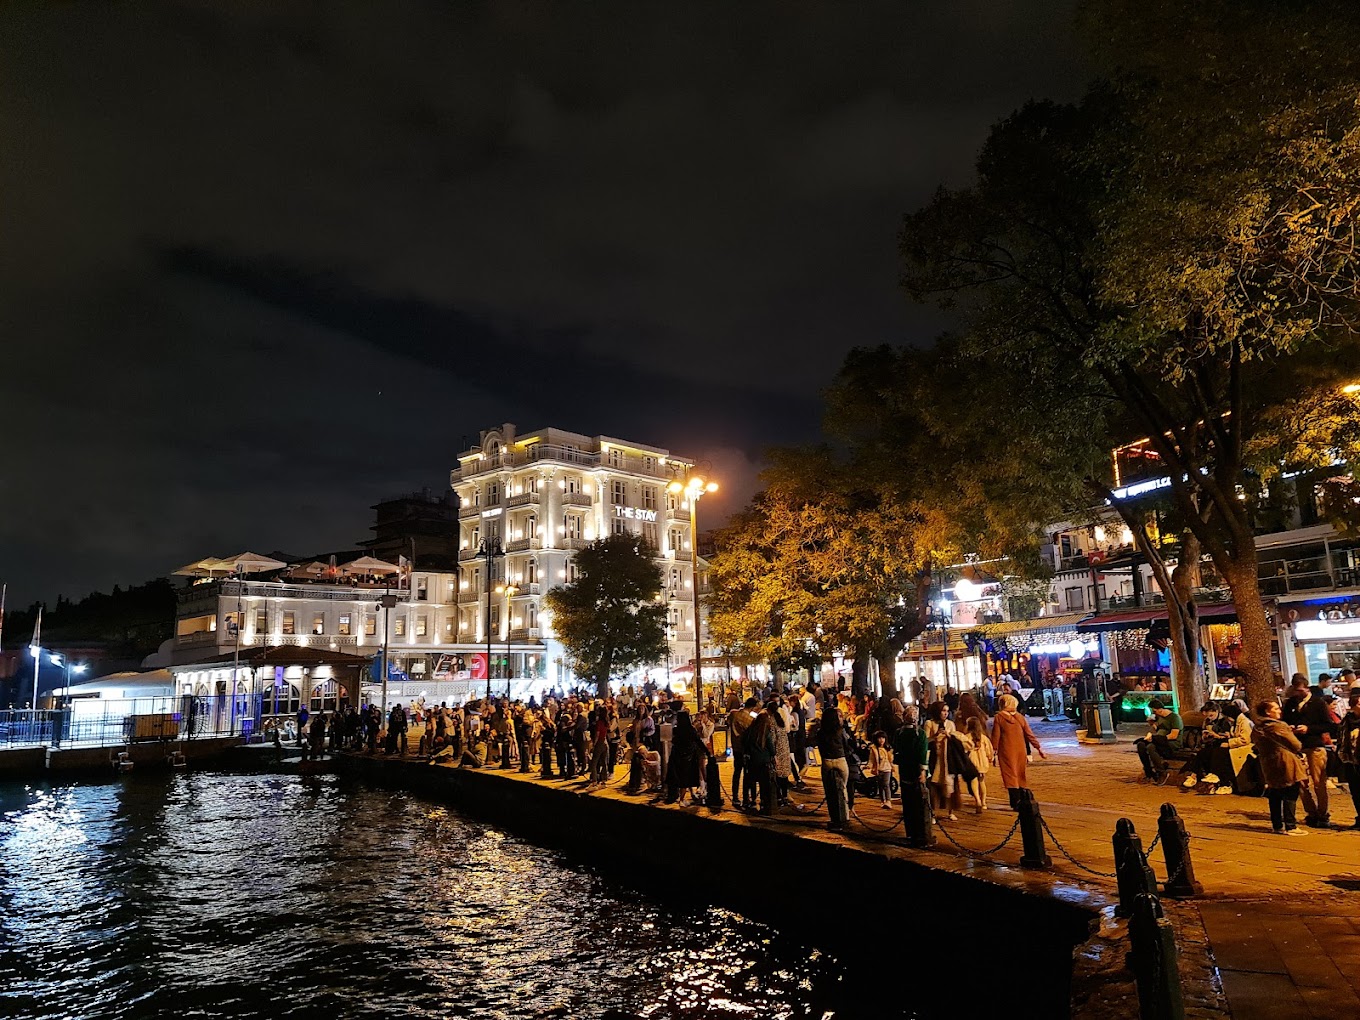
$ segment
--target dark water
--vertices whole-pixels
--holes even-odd
[[[865,992],[878,978],[728,911],[667,899],[664,904],[433,802],[342,778],[190,773],[82,785],[0,784],[0,1018],[432,1017],[599,1017],[610,1009],[651,1018],[885,1018],[906,1015],[867,1004]],[[805,888],[788,890],[789,896],[827,895],[826,876],[810,876]],[[853,877],[840,883],[851,903]]]

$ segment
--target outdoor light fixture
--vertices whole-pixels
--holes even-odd
[[[962,602],[969,602],[976,601],[981,595],[983,589],[968,577],[962,577],[954,584],[954,595],[956,600]]]
[[[693,600],[694,656],[695,715],[702,709],[702,689],[699,589],[697,579],[697,511],[699,501],[704,494],[717,491],[719,487],[716,482],[708,481],[697,475],[692,475],[683,483],[677,480],[671,482],[666,489],[672,494],[685,493],[690,506],[691,587]]]

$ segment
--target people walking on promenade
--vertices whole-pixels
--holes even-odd
[[[667,777],[665,802],[671,803],[683,802],[687,793],[691,804],[703,803],[696,792],[700,784],[707,755],[707,750],[694,727],[688,711],[680,711],[675,720],[670,762]]]
[[[1019,701],[1014,695],[1006,694],[999,699],[1000,709],[992,721],[991,739],[1004,786],[1007,790],[1011,808],[1017,810],[1020,797],[1019,790],[1028,788],[1027,777],[1028,750],[1032,747],[1041,758],[1046,757],[1026,718],[1017,711]]]
[[[1342,716],[1339,728],[1339,754],[1343,772],[1355,810],[1355,820],[1352,828],[1360,829],[1360,689],[1350,690],[1348,696],[1349,704],[1348,711]]]
[[[556,748],[558,757],[560,778],[571,779],[576,775],[575,741],[574,725],[569,712],[562,708],[558,713],[555,731]]]
[[[968,784],[969,792],[974,798],[976,814],[985,811],[987,804],[987,793],[986,778],[995,757],[995,751],[982,718],[974,713],[967,720],[964,733],[960,735],[968,754],[969,759],[977,773],[976,778],[969,780]]]
[[[1153,698],[1148,704],[1152,714],[1147,735],[1134,742],[1147,779],[1158,782],[1164,781],[1169,771],[1167,760],[1183,745],[1183,726],[1181,717],[1159,698]]]
[[[387,746],[388,753],[394,753],[398,752],[405,757],[407,753],[407,716],[401,705],[397,702],[389,712]]]
[[[788,732],[788,717],[781,699],[776,698],[768,712],[772,722],[771,730],[774,740],[775,751],[771,767],[774,780],[774,790],[777,804],[782,807],[789,803],[790,776],[793,770],[793,765]]]
[[[732,785],[731,791],[733,806],[740,805],[742,810],[750,810],[753,800],[753,786],[751,778],[746,768],[746,758],[743,746],[745,733],[753,721],[758,703],[755,698],[748,698],[743,707],[728,713],[728,742],[732,752],[733,762]]]
[[[887,744],[887,734],[880,729],[873,734],[873,743],[870,748],[868,765],[871,776],[877,781],[881,806],[886,809],[891,808],[891,788],[893,772],[893,751]]]
[[[929,707],[925,732],[930,751],[930,782],[935,809],[945,814],[950,821],[957,820],[957,810],[961,805],[961,794],[958,788],[960,777],[951,770],[950,743],[957,731],[950,717],[947,702],[935,701]]]
[[[609,767],[609,713],[602,701],[591,711],[589,723],[591,730],[591,750],[589,774],[590,786],[602,786],[606,784],[611,775]]]
[[[774,779],[774,760],[776,748],[776,739],[774,733],[774,712],[765,711],[757,714],[743,735],[743,745],[746,767],[757,791],[759,812],[764,815],[773,815],[775,806]]]
[[[1302,788],[1308,782],[1308,770],[1302,757],[1303,744],[1291,727],[1282,720],[1282,707],[1273,700],[1263,700],[1257,706],[1258,720],[1252,734],[1252,741],[1257,753],[1265,786],[1273,832],[1287,835],[1305,835],[1306,831],[1296,828],[1296,804]]]
[[[1330,827],[1329,797],[1327,783],[1327,764],[1329,752],[1337,737],[1338,726],[1325,699],[1307,684],[1306,678],[1296,675],[1282,710],[1282,719],[1301,743],[1309,781],[1303,785],[1301,793],[1305,812],[1305,825],[1316,828]]]
[[[846,752],[841,721],[838,710],[831,705],[823,709],[817,740],[817,750],[821,758],[821,776],[830,820],[827,828],[836,831],[846,828],[848,820],[848,811],[846,797],[846,786],[848,779],[848,770],[845,758]]]

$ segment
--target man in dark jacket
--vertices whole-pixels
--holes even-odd
[[[821,758],[821,774],[830,821],[828,827],[833,830],[844,829],[848,823],[848,806],[846,789],[849,777],[844,738],[839,712],[832,706],[823,709],[818,735],[817,748]]]
[[[1330,824],[1327,772],[1328,753],[1337,738],[1338,726],[1325,700],[1313,692],[1305,678],[1298,677],[1294,681],[1283,711],[1283,720],[1292,730],[1302,744],[1309,780],[1302,788],[1302,798],[1306,814],[1305,824],[1315,828],[1328,828]]]

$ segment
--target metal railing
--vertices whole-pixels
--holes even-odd
[[[0,710],[0,747],[67,746],[111,746],[142,742],[171,741],[250,734],[259,718],[260,698],[239,695],[234,707],[230,696],[206,697],[185,695],[131,699],[76,699],[69,708],[50,710]]]

